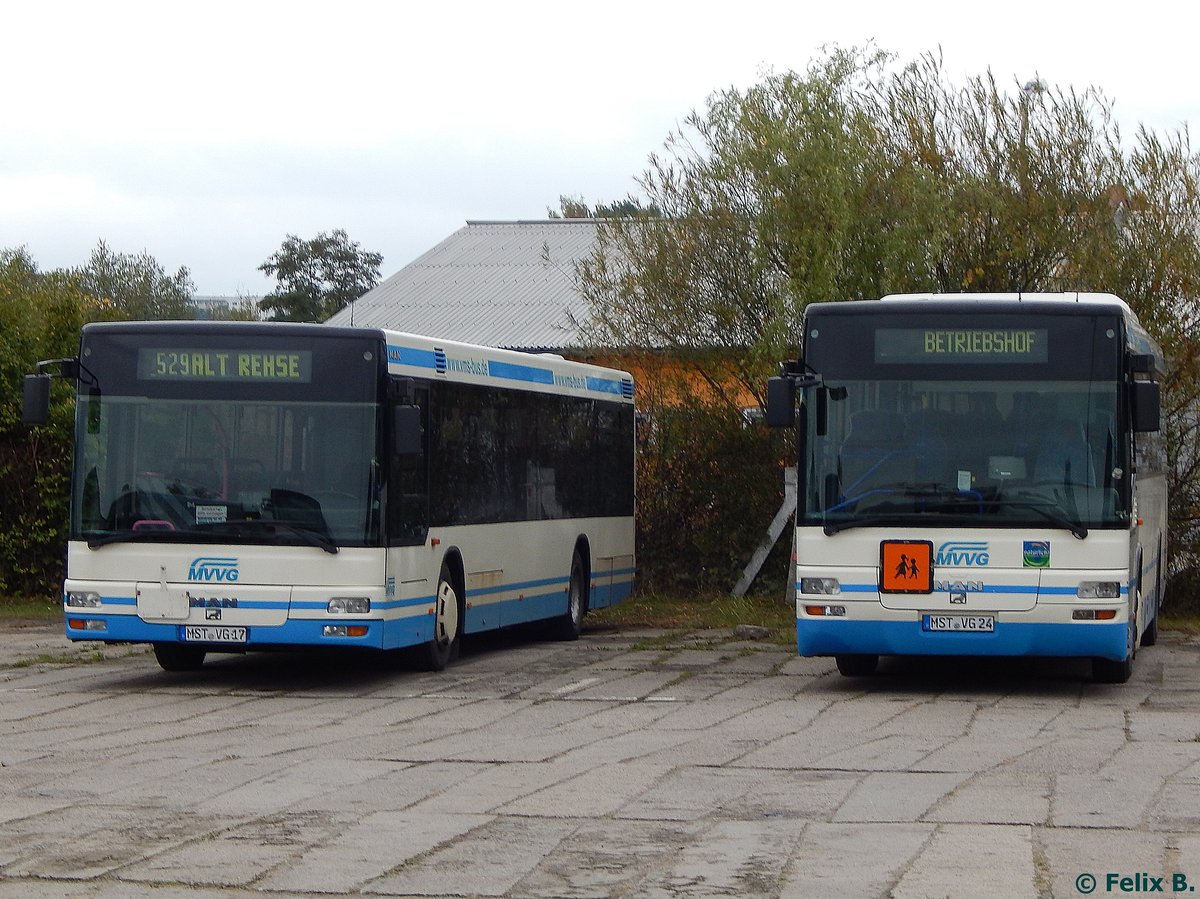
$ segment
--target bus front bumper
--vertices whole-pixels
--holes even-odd
[[[924,629],[920,616],[916,615],[907,620],[873,620],[801,617],[797,619],[797,645],[800,656],[830,656],[846,654],[890,655],[1097,657],[1120,661],[1127,657],[1128,622],[1124,620],[1109,622],[1084,621],[1074,622],[1023,622],[997,615],[993,632],[935,632]]]

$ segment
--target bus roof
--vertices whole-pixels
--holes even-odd
[[[1070,292],[1048,293],[1014,292],[1016,293],[928,293],[894,294],[881,297],[882,301],[982,302],[1047,303],[1069,303],[1112,304],[1129,311],[1129,306],[1125,301],[1110,293],[1088,292]]]
[[[1096,292],[1022,293],[998,293],[919,293],[886,295],[878,300],[838,301],[810,304],[804,313],[864,315],[883,311],[878,304],[888,303],[887,311],[905,314],[928,312],[931,307],[941,304],[963,311],[998,313],[1019,311],[1027,314],[1050,313],[1072,309],[1082,312],[1111,312],[1125,319],[1128,345],[1133,352],[1154,356],[1158,371],[1164,371],[1165,361],[1161,347],[1141,323],[1137,315],[1126,301],[1113,294]]]

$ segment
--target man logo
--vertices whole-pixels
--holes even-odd
[[[239,577],[238,562],[237,558],[198,557],[191,562],[188,572],[188,580],[195,582],[236,582]]]
[[[960,567],[977,567],[989,565],[990,559],[988,542],[973,542],[949,541],[942,544],[937,551],[936,562],[937,566]]]

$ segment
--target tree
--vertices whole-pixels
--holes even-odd
[[[158,261],[146,252],[135,255],[114,252],[101,240],[86,265],[77,270],[80,288],[96,299],[94,317],[103,320],[144,320],[191,319],[196,316],[192,301],[195,291],[188,268],[182,266],[173,274],[167,274]]]
[[[358,243],[351,241],[344,230],[337,229],[328,234],[320,233],[312,240],[302,240],[294,234],[287,235],[280,249],[259,266],[259,270],[278,281],[277,287],[259,302],[260,309],[271,314],[274,320],[304,321],[324,321],[379,283],[383,255],[361,250]]]
[[[1109,291],[1124,297],[1170,353],[1174,367],[1165,389],[1166,429],[1175,472],[1171,522],[1182,559],[1200,565],[1200,421],[1200,167],[1184,131],[1163,139],[1141,128],[1130,148],[1112,120],[1110,104],[1098,90],[1053,89],[1038,78],[1005,90],[988,72],[959,87],[948,81],[935,54],[898,67],[889,55],[870,49],[830,51],[802,73],[771,74],[750,89],[717,93],[653,154],[638,183],[659,217],[639,216],[601,221],[596,251],[576,269],[591,314],[590,338],[598,345],[672,352],[683,383],[707,383],[711,389],[689,402],[710,402],[733,428],[748,397],[758,399],[778,361],[792,355],[804,306],[816,300],[852,300],[908,291]],[[761,489],[776,492],[777,476],[764,469]],[[662,391],[673,403],[688,390]]]
[[[65,550],[70,471],[73,395],[65,385],[55,388],[48,426],[30,429],[21,422],[22,379],[41,360],[71,356],[78,352],[79,328],[96,309],[95,300],[83,291],[78,272],[41,273],[25,250],[4,250],[0,252],[0,486],[0,592],[44,596],[62,579]]]
[[[580,197],[569,195],[559,195],[559,210],[547,208],[548,217],[552,219],[602,218],[634,218],[640,216],[658,216],[660,211],[653,204],[643,205],[642,201],[632,196],[609,204],[598,203],[594,210]]]

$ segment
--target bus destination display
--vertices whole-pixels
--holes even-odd
[[[311,351],[234,349],[152,348],[139,349],[138,380],[207,381],[227,381],[289,383],[308,383],[311,379]]]
[[[875,363],[882,364],[1043,364],[1048,361],[1048,331],[1044,329],[1021,329],[915,328],[880,328],[875,331]]]

